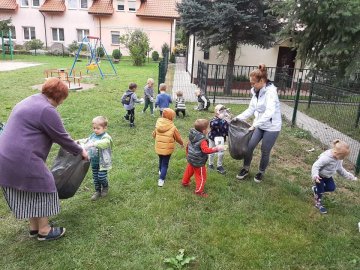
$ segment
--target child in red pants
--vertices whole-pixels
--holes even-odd
[[[208,142],[206,138],[206,134],[208,133],[209,121],[205,119],[196,119],[194,126],[190,131],[189,136],[189,142],[186,149],[188,163],[183,176],[182,183],[183,186],[189,186],[192,175],[195,174],[195,178],[196,184],[195,194],[204,197],[209,196],[204,192],[204,188],[206,181],[206,163],[208,158],[208,154],[211,154],[219,151],[223,151],[224,147],[220,145],[212,148],[208,148]]]

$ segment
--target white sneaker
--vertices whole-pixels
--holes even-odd
[[[163,187],[165,181],[161,179],[158,180],[158,185],[159,187]]]

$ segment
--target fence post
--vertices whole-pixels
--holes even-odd
[[[300,78],[297,86],[297,90],[296,94],[294,107],[292,119],[292,125],[290,126],[295,127],[296,123],[296,117],[299,100],[301,87],[302,82],[302,78]]]
[[[357,119],[356,120],[355,127],[356,129],[359,125],[360,117],[360,103],[359,102],[358,108]]]
[[[205,96],[207,93],[207,85],[208,81],[207,83],[208,78],[209,64],[206,64],[206,74],[205,79],[204,92]]]
[[[159,68],[158,81],[158,94],[160,93],[159,88],[162,78],[162,71],[163,73],[162,65],[163,61],[162,59],[159,63],[158,70]]]
[[[360,149],[359,151],[356,164],[355,167],[355,175],[358,175],[360,171]]]
[[[215,85],[215,89],[213,99],[213,105],[215,105],[216,100],[217,84],[218,69],[218,65],[216,63],[215,76],[215,83],[214,81]]]
[[[309,94],[308,105],[308,109],[309,109],[311,104],[313,92],[313,89],[315,81],[315,75],[316,77],[315,72],[313,76],[312,76],[310,89]]]

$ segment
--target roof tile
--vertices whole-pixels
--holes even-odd
[[[149,17],[170,18],[176,19],[180,17],[178,13],[176,7],[176,3],[180,1],[178,0],[147,0],[142,2],[140,6],[140,7],[137,11],[136,15],[139,16]]]
[[[39,8],[40,11],[45,12],[63,12],[66,10],[65,1],[66,0],[45,0],[44,4]]]
[[[0,3],[0,10],[4,10],[11,11],[16,10],[16,9],[18,5],[16,2],[16,0],[1,0]]]
[[[89,9],[88,13],[90,14],[97,15],[112,15],[114,11],[112,0],[94,0],[92,5]]]

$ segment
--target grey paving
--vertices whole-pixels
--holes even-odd
[[[351,153],[349,157],[350,161],[355,164],[360,151],[360,141],[355,140],[331,127],[298,111],[297,116],[296,125],[301,128],[311,133],[313,137],[317,139],[330,148],[333,140],[340,139],[345,141],[350,144],[351,149]],[[185,57],[176,58],[176,64],[169,65],[169,69],[166,82],[169,86],[169,90],[172,90],[172,96],[176,98],[176,91],[181,90],[183,91],[185,100],[189,102],[196,102],[196,98],[194,92],[198,88],[195,84],[191,84],[190,75],[185,69]],[[281,106],[281,110],[284,117],[289,121],[291,121],[293,113],[293,108],[282,101]],[[238,99],[216,98],[216,103],[248,104],[250,100],[242,99]]]

